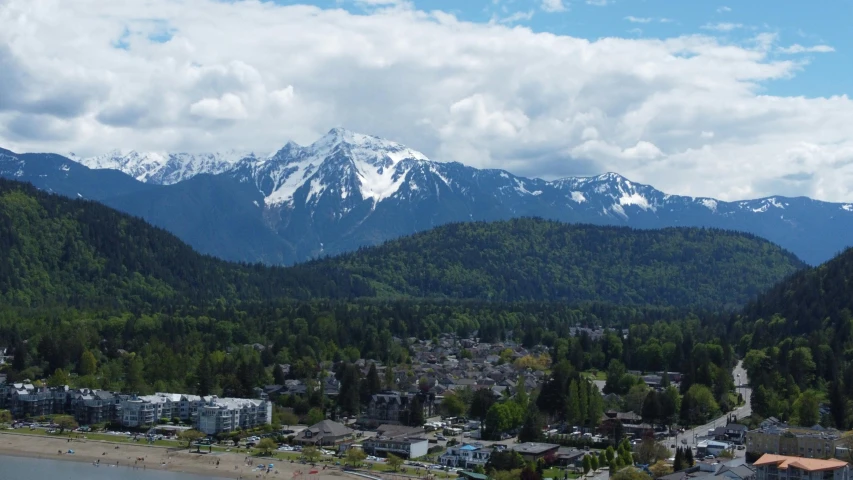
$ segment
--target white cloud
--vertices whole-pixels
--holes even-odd
[[[586,4],[594,6],[606,6],[610,4],[614,3],[614,0],[586,0]]]
[[[103,2],[99,0],[4,0],[0,12],[0,146],[20,151],[75,152],[84,156],[116,148],[162,151],[212,151],[236,148],[268,153],[291,139],[306,144],[336,125],[401,141],[440,161],[459,161],[476,167],[505,168],[521,175],[551,177],[614,171],[672,193],[732,199],[777,194],[802,194],[830,200],[853,201],[853,141],[847,127],[853,123],[853,101],[845,96],[818,98],[773,96],[764,89],[766,83],[795,75],[808,64],[778,55],[778,39],[764,33],[743,44],[724,42],[708,35],[688,35],[669,39],[607,38],[592,41],[500,24],[471,24],[441,12],[426,13],[410,8],[384,8],[362,15],[307,6],[283,6],[261,1],[162,0]]]
[[[835,49],[828,45],[817,45],[809,47],[806,47],[799,44],[795,44],[788,47],[779,48],[778,51],[785,54],[813,53],[830,53],[835,51]]]
[[[743,28],[743,24],[737,23],[722,22],[713,24],[709,23],[699,27],[706,30],[711,30],[725,32],[731,31],[737,29]]]
[[[627,16],[623,18],[632,23],[649,23],[653,21],[653,19],[648,17],[643,17]]]
[[[498,17],[496,16],[492,18],[492,22],[507,24],[515,23],[525,21],[532,19],[534,15],[534,11],[531,10],[526,12],[521,11],[515,12],[505,17]]]
[[[566,10],[566,6],[564,5],[562,0],[542,0],[541,5],[542,9],[547,12],[561,12]]]
[[[721,7],[717,8],[717,13],[727,13],[732,11],[732,9],[730,7],[726,6],[719,6]]]

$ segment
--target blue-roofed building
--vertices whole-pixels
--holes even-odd
[[[449,447],[445,453],[439,459],[440,464],[450,467],[471,469],[477,466],[485,466],[489,459],[492,452],[491,448],[485,447],[481,444],[477,443],[471,443],[459,446]]]

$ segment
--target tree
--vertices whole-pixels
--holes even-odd
[[[599,468],[599,461],[597,456],[593,454],[591,455],[590,456],[590,467],[592,471],[597,471]]]
[[[592,467],[591,466],[590,455],[585,455],[583,458],[582,462],[582,466],[584,471],[584,474],[588,474]]]
[[[388,454],[387,459],[387,463],[395,472],[399,470],[400,466],[404,463],[402,458],[392,454]]]
[[[94,375],[97,371],[97,362],[93,353],[89,350],[85,350],[81,356],[78,370],[80,375],[83,376]]]
[[[519,442],[538,442],[543,440],[542,427],[542,423],[541,418],[534,406],[533,406],[527,411],[524,422],[518,436]]]
[[[8,410],[0,410],[0,423],[11,423],[13,418],[11,412]]]
[[[470,416],[479,420],[484,420],[488,412],[496,400],[493,393],[490,389],[479,389],[474,392],[469,412]]]
[[[690,424],[701,424],[718,411],[719,407],[710,390],[707,386],[697,383],[692,385],[684,396],[682,403],[689,405],[688,416],[688,420]]]
[[[47,380],[47,386],[52,387],[56,387],[68,385],[70,382],[70,375],[64,370],[60,368],[55,370],[53,374]]]
[[[297,415],[291,411],[283,411],[279,416],[279,423],[286,426],[294,425],[298,424],[299,420]]]
[[[577,425],[581,424],[582,415],[580,410],[579,399],[579,390],[577,381],[573,380],[569,386],[568,396],[566,400],[565,410],[566,414],[566,422],[573,425]]]
[[[463,415],[466,409],[466,405],[459,396],[453,393],[450,393],[444,397],[441,405],[442,409],[448,416],[457,417]]]
[[[312,408],[308,413],[306,417],[306,422],[309,426],[320,422],[324,420],[325,418],[323,411],[318,408]]]
[[[203,396],[207,396],[211,394],[213,390],[215,382],[211,359],[209,354],[206,350],[202,355],[196,370],[196,379],[197,385],[196,390],[198,395]],[[277,365],[273,368],[280,369]]]
[[[805,390],[799,397],[794,406],[797,416],[799,425],[811,427],[820,421],[819,400],[815,392],[811,390]]]
[[[492,470],[509,471],[521,468],[525,465],[524,458],[517,452],[512,450],[494,451],[490,456],[486,466],[486,470]]]
[[[657,393],[653,390],[648,392],[643,402],[641,415],[644,421],[653,424],[661,417],[661,405]]]
[[[638,383],[629,388],[627,395],[624,397],[625,408],[637,414],[641,414],[644,402],[650,390],[648,386],[644,383]]]
[[[302,456],[309,462],[313,463],[317,461],[321,456],[320,452],[318,448],[313,446],[306,446],[302,452]]]
[[[676,472],[680,471],[684,469],[684,454],[682,448],[678,447],[676,451],[673,463],[673,470]]]
[[[358,448],[349,448],[346,452],[346,464],[356,467],[360,466],[365,459],[366,459],[367,455],[362,449]]]
[[[365,381],[367,385],[367,391],[369,395],[373,395],[381,391],[382,387],[382,383],[379,377],[377,369],[375,363],[372,362]]]
[[[60,434],[63,434],[65,430],[71,430],[78,427],[78,425],[74,418],[69,415],[60,415],[53,418],[53,422],[58,426]]]
[[[424,412],[423,409],[423,405],[419,397],[416,395],[409,403],[407,423],[408,426],[422,426],[425,422]]]
[[[694,460],[693,453],[691,448],[686,448],[685,451],[685,464],[687,468],[692,467],[694,464]]]
[[[267,456],[271,454],[277,447],[277,443],[271,438],[267,437],[268,438],[262,438],[256,446],[262,456]]]
[[[673,468],[666,464],[665,460],[659,460],[653,464],[649,466],[649,469],[652,473],[655,478],[659,478],[665,475],[667,475],[673,472]]]
[[[187,448],[191,447],[193,442],[197,441],[205,437],[205,434],[198,430],[190,429],[179,433],[178,436],[179,439],[187,442]]]
[[[535,470],[530,467],[530,465],[526,465],[522,470],[520,474],[520,480],[541,480],[540,474]]]
[[[654,438],[646,438],[637,445],[636,452],[639,458],[639,462],[643,464],[652,464],[659,460],[666,460],[669,456],[669,450],[662,444],[655,441]]]

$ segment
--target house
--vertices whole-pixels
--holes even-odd
[[[471,444],[464,444],[460,446],[449,447],[445,453],[440,456],[439,463],[449,467],[472,469],[478,466],[485,466],[491,455],[493,449],[484,447],[481,443],[473,443]]]
[[[428,453],[429,443],[421,428],[414,428],[397,425],[382,425],[377,428],[377,433],[374,437],[367,439],[362,443],[364,451],[373,455],[386,456],[390,453],[405,458],[413,459],[424,456]]]
[[[555,454],[559,465],[565,467],[573,466],[577,467],[581,467],[583,458],[587,452],[583,450],[572,447],[560,447]]]
[[[755,480],[755,471],[750,467],[746,465],[744,458],[737,458],[724,463],[716,462],[698,462],[693,466],[683,470],[661,477],[660,480],[685,480],[703,478],[707,480]]]
[[[550,455],[556,455],[560,445],[555,444],[532,442],[524,442],[526,443],[515,444],[510,447],[510,449],[517,452],[528,462],[535,462]]]
[[[793,455],[810,458],[842,457],[846,452],[846,446],[842,438],[842,434],[838,430],[825,428],[818,425],[810,428],[798,427],[791,427],[784,423],[768,421],[757,429],[746,432],[746,452],[756,455],[762,454]]]
[[[756,480],[849,480],[849,466],[847,462],[835,459],[820,459],[770,454],[764,454],[752,465],[756,470]]]
[[[297,443],[304,445],[326,446],[339,444],[347,441],[353,438],[354,431],[342,424],[331,420],[324,420],[315,424],[300,432],[294,439]]]

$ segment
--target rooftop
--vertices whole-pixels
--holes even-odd
[[[524,454],[539,454],[554,449],[558,449],[560,445],[554,444],[531,442],[527,442],[511,446],[511,449],[517,452]]]
[[[839,469],[848,465],[847,462],[833,459],[818,459],[779,455],[769,454],[763,454],[754,464],[755,467],[774,465],[779,469],[787,469],[791,467],[806,471],[813,472]]]

